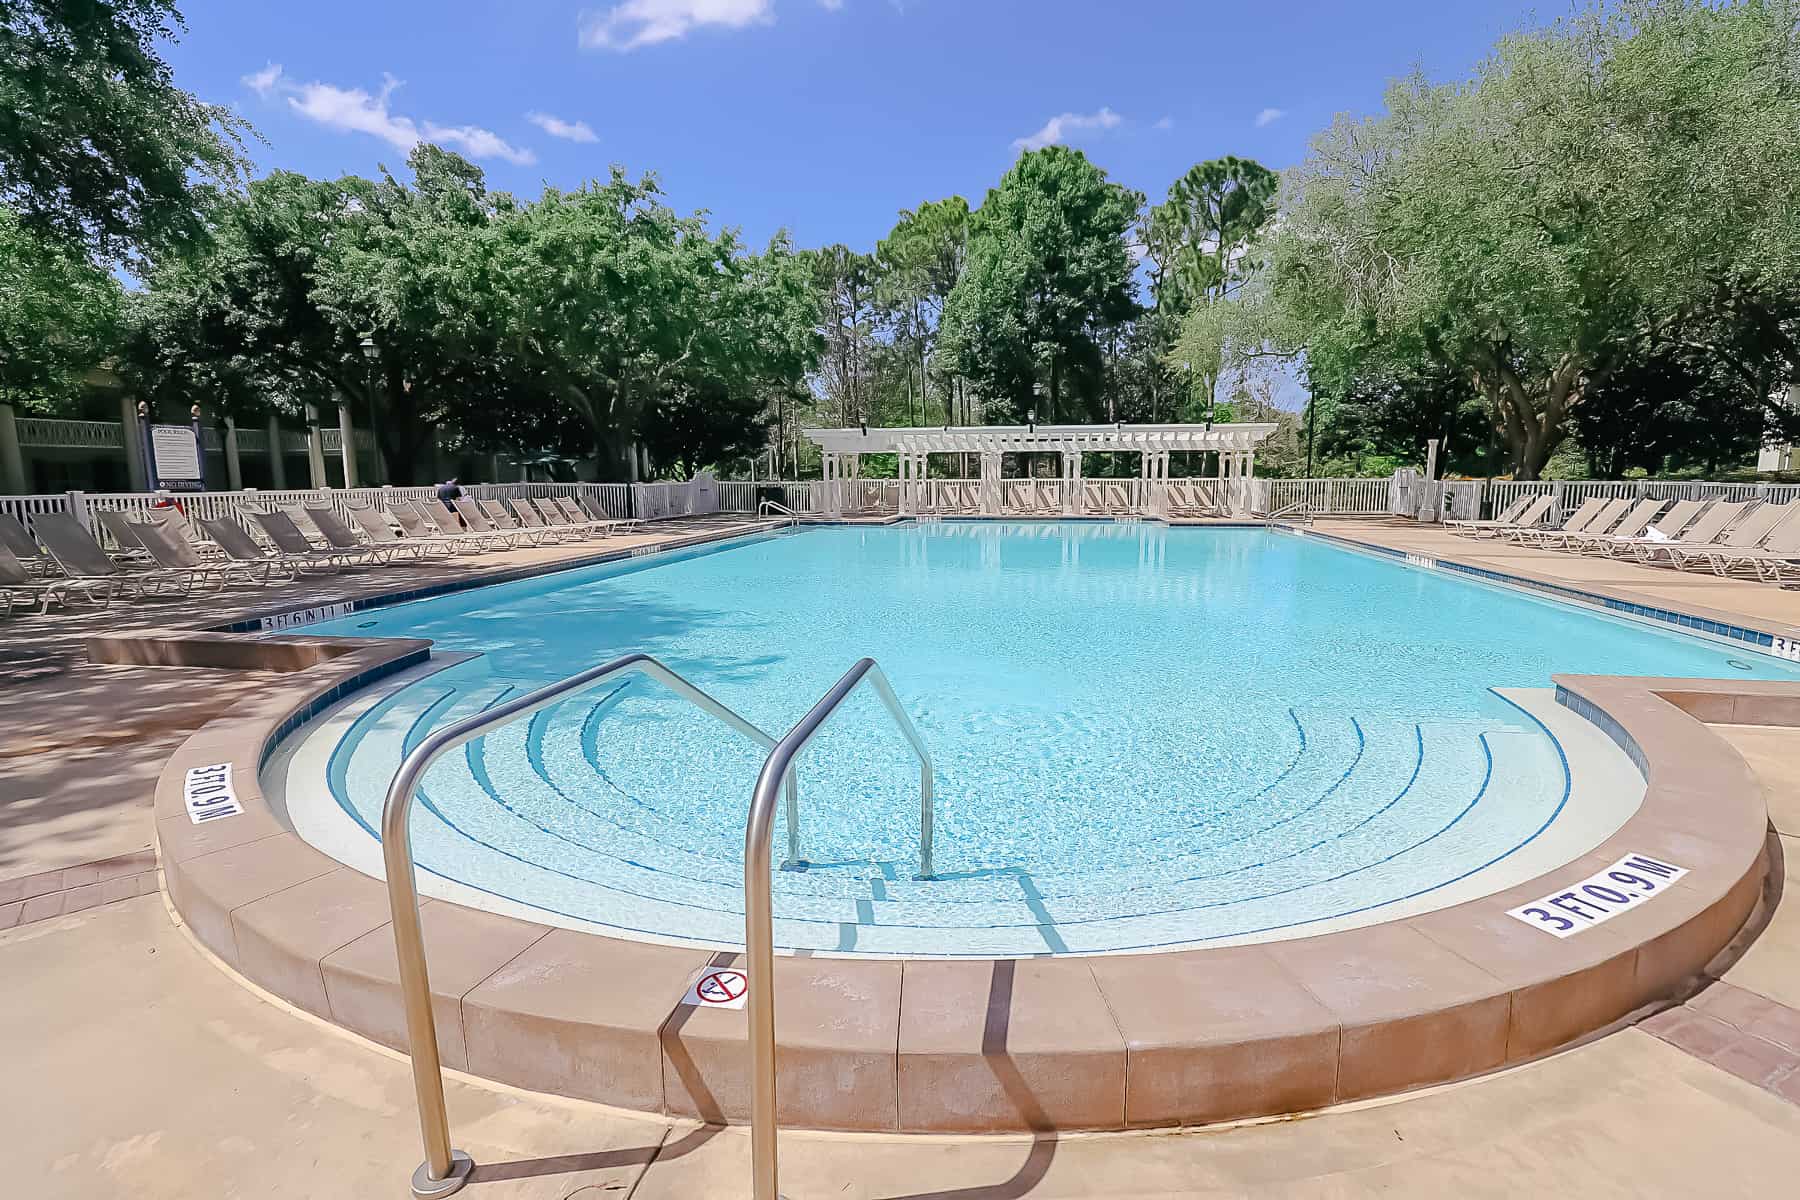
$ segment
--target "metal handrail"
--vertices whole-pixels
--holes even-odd
[[[782,514],[797,522],[801,514],[782,503],[771,499],[765,499],[760,502],[757,516],[766,516],[772,511]]]
[[[381,836],[416,1097],[426,1158],[412,1176],[412,1194],[420,1198],[448,1196],[466,1184],[475,1163],[468,1155],[451,1147],[410,840],[410,815],[420,782],[431,765],[444,754],[510,721],[537,712],[578,691],[622,674],[644,674],[656,679],[677,694],[773,753],[781,748],[777,740],[649,655],[631,654],[577,674],[433,732],[406,756],[388,790],[382,811]],[[790,821],[797,812],[795,783],[787,782],[787,805]]]
[[[1310,499],[1302,499],[1291,504],[1276,512],[1269,515],[1268,520],[1277,520],[1298,513],[1303,513],[1306,519],[1305,523],[1312,524],[1314,517],[1314,509]]]
[[[753,1060],[752,1120],[753,1200],[777,1200],[775,1035],[771,871],[771,838],[778,791],[788,788],[790,840],[797,838],[792,783],[795,760],[844,701],[862,682],[869,682],[919,758],[921,769],[921,879],[932,878],[934,766],[927,748],[877,661],[864,657],[772,748],[755,785],[746,829],[745,850],[745,934],[748,974],[748,1019]]]

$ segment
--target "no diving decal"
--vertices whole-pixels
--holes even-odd
[[[1626,855],[1606,869],[1564,891],[1507,911],[1513,917],[1560,938],[1568,938],[1642,903],[1660,893],[1688,873],[1686,869],[1639,854]]]
[[[231,779],[231,764],[227,763],[187,769],[183,795],[191,823],[198,824],[241,814],[243,810],[235,794]]]
[[[705,1008],[740,1010],[747,1004],[748,977],[743,971],[727,968],[708,968],[690,986],[681,1000],[681,1004]]]

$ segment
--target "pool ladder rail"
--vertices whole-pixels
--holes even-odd
[[[786,800],[789,863],[802,862],[795,762],[824,724],[862,683],[871,685],[920,761],[920,879],[932,879],[934,768],[928,749],[880,666],[871,658],[860,659],[779,741],[653,657],[642,653],[621,657],[434,731],[406,756],[390,784],[382,812],[381,837],[411,1061],[426,1158],[411,1176],[412,1193],[421,1200],[451,1195],[468,1183],[475,1165],[471,1157],[451,1145],[410,839],[410,816],[421,780],[434,762],[456,748],[514,720],[559,703],[572,694],[621,675],[646,674],[768,751],[752,795],[745,842],[745,939],[749,969],[748,1012],[753,1058],[752,1131],[754,1197],[758,1200],[777,1200],[775,1047],[771,865],[774,813],[778,799]]]

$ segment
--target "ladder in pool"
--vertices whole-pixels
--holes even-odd
[[[410,1181],[415,1198],[448,1196],[467,1184],[474,1166],[472,1157],[451,1147],[410,840],[410,815],[420,782],[431,764],[448,752],[518,718],[527,717],[583,690],[624,675],[644,674],[763,747],[768,752],[753,793],[746,830],[745,867],[745,928],[749,975],[748,1013],[754,1064],[752,1106],[753,1183],[755,1200],[776,1200],[775,1080],[771,843],[776,803],[785,798],[790,861],[800,860],[800,819],[794,761],[846,698],[865,682],[872,686],[920,761],[921,879],[932,878],[934,767],[926,746],[879,665],[871,658],[860,659],[779,741],[653,657],[639,653],[616,659],[434,731],[406,756],[389,787],[382,812],[382,844],[412,1067],[426,1157]]]

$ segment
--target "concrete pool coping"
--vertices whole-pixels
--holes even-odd
[[[983,1132],[1187,1125],[1289,1113],[1466,1078],[1542,1055],[1680,994],[1752,915],[1766,871],[1764,799],[1745,761],[1700,720],[1800,724],[1800,688],[1783,683],[1557,677],[1560,698],[1599,723],[1645,770],[1648,786],[1640,811],[1595,851],[1505,892],[1404,920],[1280,943],[1116,957],[937,961],[778,959],[776,971],[782,1124],[874,1131]],[[171,900],[196,936],[241,974],[302,1008],[394,1047],[404,1044],[384,885],[309,847],[262,798],[257,771],[279,738],[346,693],[422,660],[429,645],[412,641],[155,632],[94,642],[100,661],[275,663],[294,680],[198,730],[166,764],[156,792],[156,835]],[[445,1063],[521,1087],[673,1115],[742,1122],[749,1114],[744,1013],[677,1003],[699,972],[735,956],[577,933],[430,900],[422,906]],[[1564,890],[1633,852],[1688,868],[1661,895],[1563,941],[1512,918],[1506,910]],[[186,769],[229,761],[242,814],[194,825],[182,799]]]

